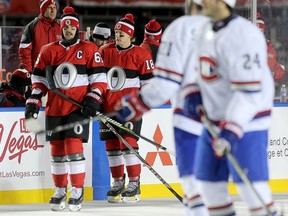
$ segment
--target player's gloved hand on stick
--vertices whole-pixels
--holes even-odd
[[[40,94],[32,94],[26,101],[25,118],[28,119],[32,118],[36,119],[38,118],[39,110],[42,105],[41,99],[42,97],[42,93],[38,93]]]
[[[222,129],[218,137],[218,138],[212,140],[212,146],[214,150],[215,155],[218,157],[222,157],[226,152],[231,150],[231,146],[236,145],[237,145],[240,139],[241,136],[242,138],[242,131],[240,127],[236,124],[229,122],[224,122],[220,124],[220,128]]]
[[[95,92],[89,92],[85,97],[83,105],[82,111],[84,118],[92,117],[96,116],[96,111],[100,111],[101,109],[101,104],[103,100],[101,95],[99,93]]]
[[[141,119],[144,113],[150,110],[150,108],[146,105],[145,104],[141,98],[141,96],[139,93],[139,91],[134,91],[124,97],[119,101],[118,102],[115,107],[114,107],[117,112],[117,118],[122,121],[133,121]]]

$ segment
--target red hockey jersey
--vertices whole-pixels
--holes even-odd
[[[277,57],[276,50],[275,50],[271,41],[267,40],[267,44],[268,58],[268,64],[271,71],[273,75],[274,80],[276,81],[280,80],[283,76],[285,72],[284,71],[284,70],[280,64],[277,60]]]
[[[60,25],[57,20],[51,20],[46,18],[41,15],[37,17],[26,26],[22,35],[20,44],[19,49],[19,53],[20,63],[26,67],[24,68],[31,72],[36,61],[38,55],[42,46],[48,44],[52,42],[60,41],[62,37],[61,34]]]
[[[160,42],[157,41],[148,37],[145,37],[143,41],[140,45],[140,47],[144,48],[144,49],[148,50],[152,57],[154,62],[156,62],[156,60],[158,49],[160,45]]]
[[[34,68],[32,76],[32,87],[41,89],[44,94],[48,93],[48,95],[45,112],[49,116],[61,116],[66,115],[79,108],[77,105],[75,105],[52,92],[49,88],[48,81],[45,72],[46,65],[51,65],[54,72],[61,63],[67,62],[71,63],[76,67],[77,71],[76,81],[67,89],[61,89],[57,83],[55,82],[58,89],[66,95],[74,99],[80,103],[84,100],[85,95],[89,92],[91,88],[98,88],[100,93],[106,92],[107,84],[107,80],[105,68],[103,66],[103,61],[96,45],[92,42],[82,41],[78,40],[75,44],[67,47],[58,42],[55,42],[42,47]],[[62,77],[63,83],[67,83],[70,78],[68,74],[63,72]]]
[[[153,76],[153,72],[154,64],[150,53],[146,50],[138,46],[133,45],[129,48],[124,50],[117,50],[115,42],[113,42],[101,47],[100,52],[103,59],[107,71],[114,66],[118,66],[124,69],[126,75],[126,79],[124,84],[120,90],[116,91],[111,91],[108,86],[106,93],[104,94],[103,110],[106,114],[107,113],[114,111],[115,103],[119,100],[125,95],[131,92],[131,91],[139,89],[143,85],[149,81]],[[117,83],[118,77],[112,77],[112,83]]]

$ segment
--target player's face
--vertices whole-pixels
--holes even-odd
[[[57,14],[57,10],[56,5],[52,4],[48,6],[43,16],[48,19],[54,20],[55,19]]]
[[[63,34],[65,39],[67,40],[71,40],[75,37],[77,30],[78,29],[74,26],[70,25],[67,25],[63,27],[62,32]]]
[[[128,34],[123,31],[119,30],[115,30],[115,39],[116,45],[121,46],[119,47],[125,48],[131,45],[131,38]]]

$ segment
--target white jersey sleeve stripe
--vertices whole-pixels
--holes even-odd
[[[232,89],[235,90],[247,91],[252,92],[259,91],[261,90],[261,86],[260,82],[256,82],[258,81],[254,82],[232,82],[231,85]]]
[[[167,79],[177,83],[180,85],[181,81],[182,83],[183,78],[183,74],[178,73],[173,71],[171,71],[164,69],[160,68],[156,68],[154,71],[154,76],[157,77]]]

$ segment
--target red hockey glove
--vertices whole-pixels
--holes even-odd
[[[218,137],[218,138],[212,140],[212,146],[214,150],[215,155],[218,157],[222,157],[226,152],[226,151],[230,151],[231,147],[237,145],[239,141],[241,136],[242,136],[242,132],[241,128],[237,125],[233,123],[229,122],[222,122],[220,126],[222,129]]]
[[[84,100],[84,102],[83,106],[82,111],[84,118],[92,117],[96,116],[96,111],[101,111],[101,104],[103,100],[100,94],[96,92],[89,92],[86,96]]]
[[[137,92],[133,91],[133,92],[129,94],[124,97],[116,104],[115,109],[117,112],[117,118],[121,121],[125,122],[126,121],[133,121],[141,119],[144,113],[150,110],[150,108],[144,104],[144,103],[141,98],[141,96],[137,90]]]
[[[42,95],[42,93],[38,94],[32,94],[26,101],[25,118],[27,119],[32,118],[36,119],[38,118],[39,110],[42,105],[41,101]]]

